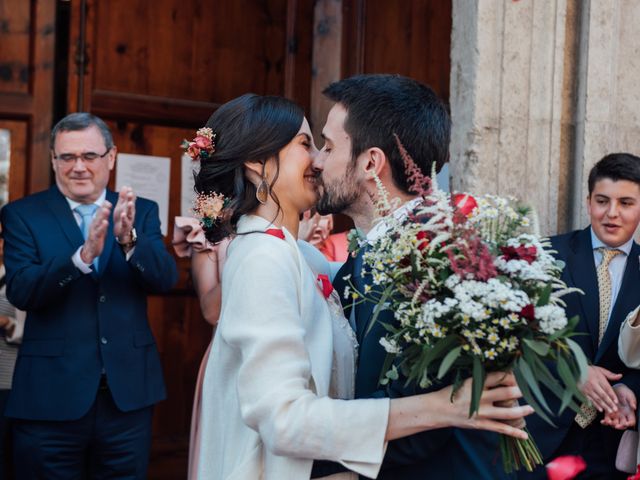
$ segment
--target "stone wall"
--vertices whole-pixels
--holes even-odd
[[[633,29],[640,19],[640,2],[633,0],[453,0],[451,96],[453,127],[451,154],[452,189],[456,190],[516,196],[536,208],[542,233],[550,234],[587,225],[584,203],[586,195],[586,177],[591,166],[607,152],[624,151],[640,154],[640,37]]]

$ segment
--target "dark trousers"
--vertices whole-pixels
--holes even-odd
[[[582,456],[587,465],[586,470],[577,476],[575,480],[626,480],[629,475],[618,471],[615,467],[615,461],[617,449],[622,432],[603,426],[599,422],[602,417],[600,414],[588,428],[582,429],[577,423],[573,422],[560,446],[550,459],[545,459],[546,463],[559,456],[572,455]],[[533,473],[519,472],[518,479],[527,480],[538,480],[547,479],[546,469],[542,466],[536,469]]]
[[[10,451],[11,453],[10,442],[10,425],[11,427],[10,419],[4,416],[4,412],[10,391],[11,390],[0,390],[0,480],[12,478],[9,469]]]
[[[101,388],[98,392],[95,402],[86,415],[76,421],[36,421],[17,419],[13,420],[14,464],[17,480],[53,480],[146,479],[151,439],[151,423],[153,406],[130,412],[122,412],[116,407],[108,388]]]

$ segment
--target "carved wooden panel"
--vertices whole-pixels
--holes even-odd
[[[449,94],[450,62],[450,42],[452,19],[452,7],[451,0],[408,0],[400,2],[390,2],[383,0],[344,0],[343,55],[343,77],[359,73],[397,73],[414,78],[430,85],[442,99],[448,100]]]
[[[25,195],[48,187],[50,182],[49,149],[49,132],[51,127],[55,30],[55,2],[48,0],[0,0],[0,124],[11,130],[12,149],[10,179],[10,199],[16,199]]]
[[[119,152],[171,157],[171,170],[168,232],[173,230],[173,218],[180,213],[181,189],[181,140],[193,137],[195,128],[203,125],[218,105],[246,92],[286,95],[307,108],[310,102],[312,2],[292,0],[224,0],[205,2],[178,0],[111,0],[107,2],[87,0],[84,27],[87,48],[79,48],[82,12],[80,1],[71,3],[68,93],[68,111],[87,110],[104,118],[111,127]],[[212,328],[203,319],[190,282],[188,260],[178,259],[180,282],[171,294],[149,298],[149,317],[161,356],[169,397],[155,408],[149,479],[186,478],[186,457],[194,388],[200,362],[212,336]],[[85,65],[77,65],[78,58],[84,58]]]
[[[152,123],[185,126],[201,126],[216,105],[247,92],[287,95],[308,108],[309,101],[312,7],[310,2],[293,0],[258,0],[195,2],[179,0],[113,0],[106,2],[87,0],[85,66],[73,68],[69,84],[70,110],[90,110],[106,117],[145,120]],[[80,25],[76,23],[81,15],[80,1],[72,5],[70,64],[79,58]]]
[[[30,93],[29,84],[30,52],[31,40],[31,28],[32,18],[30,1],[24,1],[0,0],[0,43],[1,47],[0,52],[0,92],[7,93],[19,93],[26,94]]]

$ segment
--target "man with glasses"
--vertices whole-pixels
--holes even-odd
[[[54,127],[51,137],[51,159],[56,184],[47,190],[8,204],[0,213],[5,241],[5,262],[7,274],[7,297],[16,307],[27,311],[23,342],[16,365],[13,386],[5,414],[13,419],[14,461],[17,479],[66,478],[146,478],[151,435],[152,406],[166,396],[158,352],[147,319],[146,295],[167,292],[177,281],[176,264],[163,245],[157,203],[136,196],[130,187],[117,193],[107,189],[110,173],[114,168],[117,150],[108,127],[102,120],[88,113],[75,113],[64,118]]]

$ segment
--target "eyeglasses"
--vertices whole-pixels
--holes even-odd
[[[111,150],[109,147],[106,152],[101,155],[97,153],[93,152],[85,152],[78,154],[66,153],[58,155],[53,154],[53,158],[66,164],[75,164],[78,158],[82,159],[83,162],[88,163],[92,163],[96,160],[100,158],[104,158]]]

